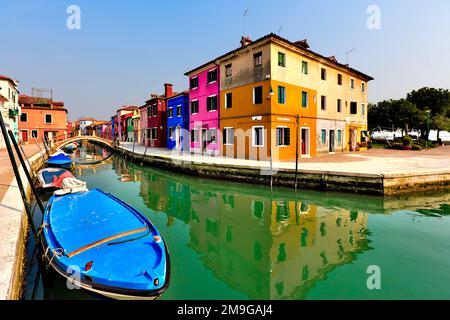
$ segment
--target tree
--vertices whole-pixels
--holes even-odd
[[[450,90],[425,87],[414,91],[407,94],[407,100],[416,105],[419,110],[424,111],[428,109],[431,111],[430,118],[430,123],[431,129],[437,130],[437,137],[439,140],[439,132],[448,128],[446,124],[450,118]],[[426,120],[420,127],[422,139],[428,136]]]

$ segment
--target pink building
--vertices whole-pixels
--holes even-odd
[[[190,108],[189,127],[191,138],[191,151],[198,153],[211,154],[218,155],[220,143],[219,139],[220,135],[219,116],[219,66],[213,62],[209,62],[184,74],[189,77],[189,102]]]

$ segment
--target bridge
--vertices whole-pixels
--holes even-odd
[[[56,139],[52,141],[50,141],[52,146],[56,148],[61,148],[73,142],[82,140],[85,141],[92,141],[100,143],[109,147],[113,147],[113,141],[110,140],[102,137],[96,136],[95,133],[91,135],[83,135],[80,133],[76,133],[69,137],[61,137],[61,139]]]

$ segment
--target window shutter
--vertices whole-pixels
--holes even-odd
[[[281,146],[281,128],[277,128],[276,131],[276,139],[278,147],[280,144]]]
[[[285,142],[286,140],[286,145],[290,145],[290,128],[286,128],[285,131],[286,129],[285,133],[286,131]]]

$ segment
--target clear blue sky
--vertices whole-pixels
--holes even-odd
[[[292,41],[307,38],[313,50],[326,55],[335,55],[339,61],[345,62],[345,51],[356,48],[350,55],[349,65],[377,78],[369,86],[369,100],[375,102],[383,99],[403,97],[410,90],[424,86],[431,86],[449,88],[450,78],[450,18],[450,2],[446,0],[421,1],[417,0],[369,0],[325,1],[289,0],[285,1],[227,0],[142,1],[58,0],[13,1],[0,0],[0,24],[2,32],[0,51],[0,73],[20,80],[20,93],[30,94],[32,87],[53,88],[56,99],[65,101],[72,120],[84,115],[106,120],[118,107],[127,104],[142,105],[151,92],[163,93],[163,82],[172,82],[176,91],[187,88],[186,71],[238,46],[243,29],[242,11],[246,8],[250,9],[246,21],[246,31],[253,39],[281,29],[280,35]],[[370,30],[366,27],[367,7],[373,3],[381,8],[381,30]],[[81,7],[81,30],[66,29],[67,8],[71,3]]]

